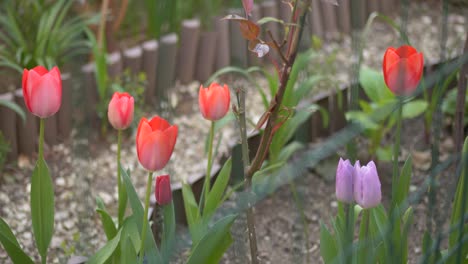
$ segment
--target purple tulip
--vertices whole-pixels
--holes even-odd
[[[336,195],[338,200],[345,203],[351,203],[354,201],[353,192],[353,183],[354,185],[353,179],[355,172],[354,168],[349,160],[344,160],[340,158],[337,168],[336,175]]]
[[[365,166],[360,167],[359,161],[357,161],[355,165],[354,190],[354,198],[361,207],[366,209],[375,207],[380,204],[381,200],[381,185],[375,164],[372,160]]]

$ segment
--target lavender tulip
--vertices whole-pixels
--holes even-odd
[[[361,207],[366,209],[375,207],[380,204],[381,200],[381,186],[375,163],[371,161],[365,166],[361,166],[358,160],[355,165],[354,188],[354,198]]]
[[[353,192],[353,183],[354,185],[353,179],[355,171],[349,160],[344,160],[340,158],[337,168],[336,175],[336,195],[338,200],[345,203],[351,203],[354,201]]]

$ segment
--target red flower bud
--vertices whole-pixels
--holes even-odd
[[[396,95],[411,95],[417,87],[422,75],[424,62],[422,53],[418,53],[417,50],[410,46],[405,45],[396,49],[392,47],[388,48],[384,55],[383,64],[384,79],[389,89]]]
[[[110,123],[115,129],[122,130],[128,128],[133,120],[134,108],[134,98],[127,93],[123,93],[115,92],[108,106],[108,119]]]
[[[177,126],[173,125],[172,126],[164,119],[156,116],[149,121],[145,118],[141,118],[138,128],[136,139],[137,152],[139,161],[142,166],[149,171],[155,171],[163,169],[168,162],[172,154],[176,142],[178,130]]]
[[[221,86],[217,83],[213,82],[208,88],[204,88],[201,84],[199,92],[199,104],[200,110],[205,119],[209,120],[214,121],[218,120],[224,117],[227,113],[229,109],[230,103],[230,93],[229,89],[227,85]]]
[[[156,201],[159,205],[166,205],[170,203],[172,199],[172,194],[170,182],[170,176],[168,175],[162,175],[156,177],[155,191],[155,195]]]
[[[31,113],[41,118],[47,118],[58,112],[61,105],[62,93],[62,84],[60,71],[57,67],[53,67],[51,71],[48,71],[44,66],[38,66],[30,70],[24,69],[22,78],[23,94],[26,106]]]

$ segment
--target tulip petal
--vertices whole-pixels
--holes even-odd
[[[154,116],[149,122],[149,124],[151,127],[153,131],[159,130],[163,131],[169,127],[171,127],[170,126],[169,122],[162,118],[158,116]]]
[[[141,145],[140,151],[140,162],[147,170],[151,171],[155,171],[163,169],[169,160],[171,155],[170,147],[167,143],[169,139],[163,132],[159,131],[153,131],[144,139]]]
[[[41,118],[45,118],[50,116],[54,114],[59,110],[61,103],[61,86],[60,80],[58,80],[53,76],[49,74],[44,75],[38,79],[37,75],[34,71],[30,71],[30,79],[28,83],[28,88],[31,92],[30,97],[30,105],[33,113]]]
[[[49,71],[43,66],[40,65],[35,67],[34,68],[30,70],[33,71],[36,73],[40,76],[42,76],[48,73]],[[53,67],[56,68],[58,67]]]
[[[417,51],[414,47],[407,45],[402,45],[404,46],[400,46],[396,51],[396,52],[400,58],[408,58],[414,54],[418,52]]]
[[[26,106],[29,111],[32,112],[30,105],[30,99],[29,101],[30,95],[27,83],[28,83],[28,79],[29,71],[26,69],[23,70],[22,81],[22,86],[23,96],[25,103]]]
[[[410,95],[416,89],[420,79],[421,74],[416,72],[414,68],[410,66],[407,59],[402,59],[397,63],[393,64],[389,69],[385,77],[385,82],[386,80],[387,85],[392,92],[399,95]]]
[[[384,74],[389,71],[390,66],[391,66],[400,60],[400,57],[396,52],[394,48],[388,48],[384,56],[383,63],[384,70]]]

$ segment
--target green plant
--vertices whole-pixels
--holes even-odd
[[[452,119],[455,115],[456,108],[457,90],[453,89],[448,92],[443,100],[441,108],[444,114],[445,114],[452,117]],[[465,106],[465,116],[468,116],[468,106],[466,103]],[[464,126],[468,125],[468,121],[466,117],[464,120]],[[468,102],[468,92],[467,92],[465,97],[465,101]]]
[[[5,164],[7,155],[10,150],[10,148],[9,144],[4,137],[2,132],[0,130],[0,176],[2,172]]]
[[[0,33],[0,39],[3,43],[3,47],[0,50],[0,66],[8,67],[22,73],[23,68],[32,68],[38,65],[42,65],[49,68],[56,65],[60,67],[79,55],[88,53],[88,46],[83,34],[87,24],[92,23],[92,19],[83,17],[78,15],[72,15],[71,8],[73,1],[64,0],[52,1],[34,1],[23,0],[19,1],[7,1],[2,3],[0,7],[0,26],[3,30]]]
[[[368,151],[370,156],[379,160],[388,161],[392,159],[392,146],[382,145],[382,141],[386,136],[396,126],[397,113],[393,111],[398,99],[386,86],[382,74],[369,68],[363,67],[360,72],[359,80],[362,88],[370,101],[360,100],[359,103],[361,110],[355,111],[348,111],[345,117],[349,120],[359,122],[365,129],[365,134],[370,139],[370,143]],[[403,119],[409,119],[414,118],[424,113],[428,106],[427,102],[424,100],[408,98],[403,105],[402,115]],[[372,114],[378,112],[382,115],[374,119],[372,118]]]

